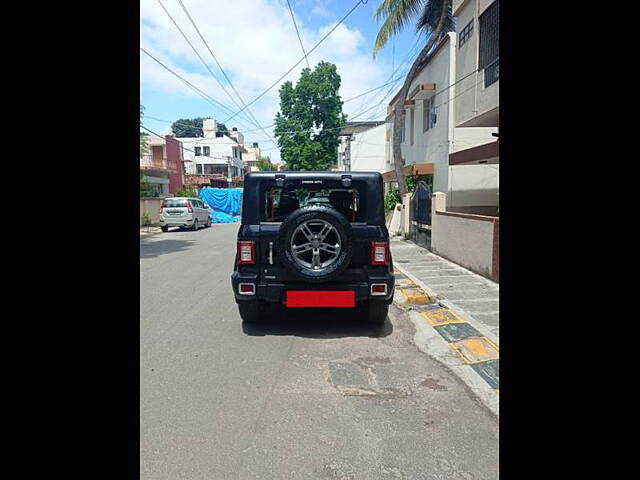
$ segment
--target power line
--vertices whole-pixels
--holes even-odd
[[[246,109],[248,114],[254,120],[257,127],[262,128],[259,123],[248,107],[224,70],[197,26],[186,7],[182,1],[183,0],[178,0],[182,8],[189,19],[191,23],[214,60],[222,73],[237,96],[243,106],[242,110]],[[275,143],[275,140],[263,129],[262,129],[263,133]]]
[[[230,109],[213,98],[194,85],[155,57],[145,50],[144,48],[140,47],[140,50],[156,62],[183,82],[202,97],[210,103],[216,107],[221,110],[225,109],[228,111],[232,111]],[[265,140],[267,141],[276,142],[273,140]]]
[[[254,103],[280,82],[284,78],[307,57],[302,57],[299,61],[295,63],[292,67],[279,78],[265,90],[256,97],[243,108],[225,120],[225,123],[235,117],[250,105]],[[307,54],[308,55],[312,53],[339,25],[343,23],[346,18],[361,4],[366,4],[369,0],[358,0],[348,13],[324,36],[317,42]]]
[[[146,130],[160,138],[165,139],[165,137],[142,125],[139,126],[145,130]],[[200,156],[217,160],[221,159],[226,160],[227,160],[232,157],[217,157],[206,155],[198,155]],[[182,149],[191,152],[195,154],[195,151],[186,147],[185,148],[183,144]]]
[[[289,0],[287,0],[287,4],[290,11],[293,22],[300,45],[304,55],[304,60],[305,58],[308,67],[310,70],[310,67],[306,52],[305,51],[296,22],[294,16]]]
[[[191,42],[164,5],[160,0],[157,0],[161,7],[177,29],[196,55],[200,61],[223,90],[236,106],[237,108],[241,108],[234,99],[222,83],[216,76]],[[225,106],[229,111],[233,111],[233,110]],[[251,118],[247,119],[251,122]]]

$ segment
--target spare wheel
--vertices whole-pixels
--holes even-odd
[[[282,222],[277,245],[279,255],[285,267],[292,275],[301,280],[314,283],[327,282],[339,276],[349,266],[353,253],[353,235],[351,225],[347,219],[338,211],[326,206],[315,205],[301,208],[293,212]]]

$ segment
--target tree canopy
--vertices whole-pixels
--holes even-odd
[[[257,162],[256,166],[259,170],[260,171],[274,171],[278,170],[278,166],[270,162],[270,157],[266,156],[266,157],[261,156]]]
[[[289,170],[328,170],[335,164],[339,130],[345,124],[346,118],[342,111],[342,102],[338,93],[341,81],[335,65],[327,62],[320,62],[314,69],[304,68],[295,87],[290,81],[285,82],[279,90],[280,108],[275,120],[276,126],[274,132],[281,150],[281,157]]]
[[[179,119],[172,123],[171,128],[175,137],[203,137],[204,135],[202,126],[203,122],[206,118],[200,117],[190,119]],[[217,123],[217,131],[228,133],[228,129],[224,123]]]
[[[173,134],[177,137],[203,137],[202,123],[205,118],[199,117],[198,118],[188,119],[184,119],[182,118],[174,122],[171,126]]]

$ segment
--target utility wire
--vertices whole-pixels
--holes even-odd
[[[178,0],[182,8],[189,19],[191,23],[214,60],[222,73],[237,96],[243,106],[242,110],[246,109],[250,117],[254,119],[256,126],[262,128],[257,120],[248,108],[244,101],[229,78],[203,36],[189,12],[184,4],[182,0]],[[267,132],[262,129],[264,134],[269,138],[275,143],[276,143],[274,139]]]
[[[228,160],[228,157],[216,156],[202,155],[198,155],[206,158],[210,158],[216,160],[222,159],[224,160]],[[165,139],[165,137],[142,125],[139,126],[145,130],[146,130],[160,138]],[[195,154],[195,151],[186,147],[182,146],[183,150],[185,150],[191,152]]]
[[[230,117],[225,120],[225,123],[232,119],[240,113],[246,108],[250,105],[254,103],[263,96],[270,90],[275,86],[301,63],[306,57],[302,57],[299,61],[295,63],[292,67],[279,78],[265,90],[256,97],[250,102],[242,109],[235,113]],[[307,54],[308,55],[312,53],[339,25],[343,23],[350,14],[361,4],[366,4],[369,0],[358,0],[348,13],[324,36],[312,47]]]
[[[216,100],[212,97],[201,90],[169,67],[145,50],[144,48],[140,47],[140,50],[156,62],[183,82],[190,88],[210,103],[216,107],[221,110],[225,109],[228,111],[232,111],[230,109]],[[265,140],[270,141],[275,143],[274,140]]]
[[[287,0],[287,4],[291,15],[298,39],[308,67],[310,70],[310,67],[306,52],[305,51],[297,25],[294,16],[289,0]]]
[[[235,100],[222,83],[213,72],[194,46],[184,32],[177,23],[173,16],[169,12],[162,2],[159,0],[157,0],[161,7],[177,29],[196,55],[200,61],[205,67],[214,79],[220,86],[225,93],[231,100],[235,104],[237,108],[242,108]],[[246,119],[251,123],[256,123],[251,121],[251,118]],[[233,111],[232,109],[225,106],[229,111]]]

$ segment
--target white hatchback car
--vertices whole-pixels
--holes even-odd
[[[210,207],[201,200],[196,198],[182,197],[164,198],[161,204],[160,209],[159,221],[163,232],[167,232],[169,227],[173,226],[182,228],[187,227],[195,231],[202,225],[210,228],[212,221],[209,215]]]

